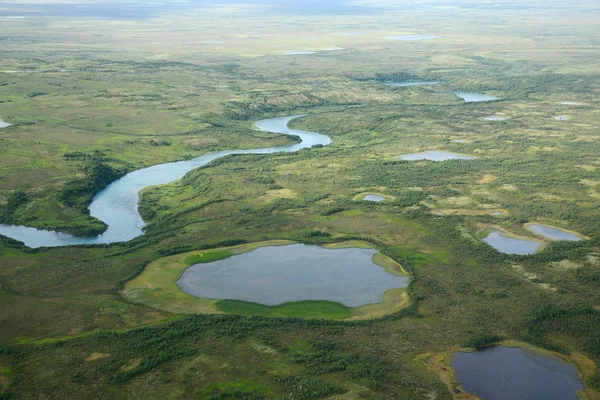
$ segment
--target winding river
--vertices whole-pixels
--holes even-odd
[[[156,165],[134,171],[111,183],[104,189],[95,195],[89,207],[90,215],[106,223],[109,227],[105,232],[95,237],[76,237],[69,234],[53,231],[42,230],[30,227],[0,224],[0,234],[20,241],[30,248],[64,246],[86,244],[104,244],[129,241],[143,234],[144,222],[138,211],[139,191],[149,186],[165,184],[178,180],[191,170],[205,165],[214,160],[228,155],[239,154],[267,154],[281,152],[293,152],[316,145],[327,145],[331,143],[331,139],[327,136],[319,133],[292,129],[287,126],[292,119],[298,118],[305,115],[297,115],[256,121],[255,125],[262,131],[299,136],[302,142],[288,146],[240,150],[228,150],[211,153],[186,161],[175,162]]]

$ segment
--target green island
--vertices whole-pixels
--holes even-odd
[[[497,345],[555,358],[576,369],[572,399],[600,400],[600,34],[598,1],[515,0],[456,3],[439,0],[405,5],[387,0],[314,2],[151,2],[7,0],[1,7],[0,74],[0,400],[11,399],[326,399],[486,399],[458,379],[453,360],[458,351],[483,352]],[[363,249],[376,252],[373,262],[395,277],[408,279],[408,287],[387,290],[379,302],[354,307],[322,299],[267,304],[229,299],[199,298],[183,291],[176,282],[190,266],[222,261],[268,247],[296,244],[332,249]],[[181,178],[144,186],[136,199],[140,232],[124,241],[72,244],[68,238],[99,238],[111,228],[88,209],[98,197],[133,172],[232,150],[282,148],[295,151],[224,155],[181,174]],[[494,232],[540,245],[525,255],[498,250],[483,240]],[[11,232],[25,227],[27,236],[54,234],[65,246],[28,246]],[[427,152],[467,155],[470,159],[402,160],[398,156]],[[259,128],[256,122],[292,116],[286,134]],[[332,141],[307,147],[295,132],[320,132]],[[540,225],[573,239],[556,240],[533,229]],[[465,100],[452,92],[475,94]]]

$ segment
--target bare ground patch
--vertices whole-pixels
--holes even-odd
[[[143,358],[136,358],[128,360],[125,364],[123,364],[120,368],[120,370],[126,372],[130,371],[136,368],[140,365],[143,360]]]
[[[95,353],[91,353],[85,360],[87,362],[91,362],[100,360],[105,359],[110,355],[109,353],[105,353],[93,352]]]

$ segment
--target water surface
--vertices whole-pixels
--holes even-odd
[[[392,36],[387,36],[387,39],[392,40],[408,41],[421,40],[428,40],[437,39],[441,38],[441,36],[421,35],[394,35]]]
[[[567,105],[580,106],[587,105],[586,103],[574,101],[565,101],[560,103],[563,105]]]
[[[522,255],[529,255],[535,253],[542,245],[542,243],[536,240],[530,239],[516,238],[508,235],[494,228],[489,235],[483,239],[483,241],[502,253]]]
[[[487,116],[489,117],[485,117],[482,119],[489,121],[503,121],[508,119],[508,117],[496,116]]]
[[[450,92],[461,98],[467,103],[472,102],[484,102],[497,100],[500,99],[494,96],[475,93],[469,92],[455,91]]]
[[[0,128],[4,128],[10,126],[10,124],[5,122],[1,120],[0,121]]]
[[[566,115],[560,115],[553,118],[556,120],[561,121],[565,121],[569,120],[570,117]]]
[[[113,182],[95,196],[89,208],[90,215],[106,223],[109,229],[97,237],[82,238],[59,232],[42,230],[29,227],[0,224],[0,234],[24,242],[26,246],[34,248],[45,246],[63,246],[81,244],[100,244],[129,241],[143,234],[144,222],[138,211],[138,192],[145,187],[169,183],[179,179],[192,170],[205,165],[214,160],[231,154],[267,154],[279,152],[293,152],[316,145],[326,145],[332,143],[328,136],[319,133],[291,129],[287,127],[289,121],[301,115],[269,119],[256,122],[256,126],[261,130],[276,133],[299,136],[302,142],[288,146],[241,150],[227,150],[208,154],[186,161],[161,164],[134,171]]]
[[[195,265],[185,270],[177,283],[184,291],[200,298],[231,299],[270,305],[307,300],[325,300],[334,301],[352,307],[381,302],[384,292],[388,290],[408,286],[408,277],[390,275],[381,267],[373,263],[372,256],[378,252],[374,249],[347,248],[343,249],[328,249],[313,245],[295,244],[286,246],[264,247],[215,262]]]
[[[377,195],[369,194],[365,196],[364,196],[362,200],[365,201],[377,202],[381,202],[385,200],[385,197],[384,197]]]
[[[498,346],[494,346],[468,353],[458,352],[454,354],[453,367],[456,373],[456,377],[466,391],[487,400],[526,400],[533,399],[556,400],[577,400],[576,391],[584,389],[583,385],[579,379],[574,366],[554,357],[537,354],[527,350]]]
[[[281,54],[284,55],[307,55],[314,54],[317,52],[311,51],[287,51]]]
[[[583,240],[583,238],[575,234],[556,228],[540,224],[530,223],[526,227],[530,230],[536,234],[551,240],[579,241]]]
[[[476,157],[471,156],[441,151],[424,151],[424,152],[408,154],[397,157],[398,159],[407,161],[428,160],[437,162],[455,159],[467,160],[471,160]]]

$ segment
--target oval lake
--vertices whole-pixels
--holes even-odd
[[[506,234],[496,229],[492,229],[490,233],[483,239],[483,241],[502,253],[522,255],[529,255],[535,253],[542,245],[542,243],[536,240],[513,237]]]
[[[313,245],[294,244],[285,246],[265,247],[217,261],[194,265],[185,270],[177,284],[186,292],[200,298],[239,300],[273,306],[287,302],[294,302],[308,300],[326,300],[340,303],[349,307],[356,307],[366,304],[379,303],[387,290],[408,286],[408,277],[391,275],[383,268],[375,264],[372,260],[377,251],[373,249],[347,248],[331,249]]]

